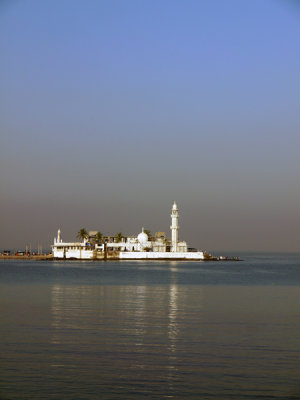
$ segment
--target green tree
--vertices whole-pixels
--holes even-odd
[[[170,241],[169,240],[166,236],[163,240],[163,243],[167,245]]]
[[[123,237],[124,237],[121,232],[118,232],[115,236],[115,240],[118,244],[119,241],[120,243]]]
[[[99,243],[101,242],[103,238],[103,234],[102,233],[98,231],[96,234],[94,239],[95,243]]]
[[[151,231],[147,229],[144,229],[144,233],[147,234],[148,238],[149,241],[153,240],[152,239]]]
[[[79,232],[77,234],[77,238],[83,241],[84,239],[88,239],[88,234],[85,228],[81,228]]]

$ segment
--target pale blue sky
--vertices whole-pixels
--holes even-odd
[[[1,201],[0,250],[6,247],[24,247],[29,242],[49,245],[59,226],[64,239],[72,240],[80,228],[93,229],[112,234],[120,230],[125,234],[136,234],[144,226],[153,231],[169,231],[171,204],[176,200],[180,210],[180,237],[199,249],[218,250],[264,250],[299,251],[300,235],[300,129],[300,9],[294,1],[268,0],[147,1],[11,0],[0,4],[0,62]]]

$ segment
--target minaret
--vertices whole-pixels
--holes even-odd
[[[57,238],[57,243],[60,243],[61,241],[61,231],[62,230],[58,229]]]
[[[171,216],[172,224],[170,228],[172,233],[172,246],[171,251],[173,252],[177,252],[178,234],[178,228],[179,230],[178,221],[178,209],[175,201],[172,208]]]

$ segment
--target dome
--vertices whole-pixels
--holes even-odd
[[[137,236],[138,241],[141,245],[145,245],[148,241],[148,235],[144,232],[144,228],[141,233]]]

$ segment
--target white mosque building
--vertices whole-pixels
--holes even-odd
[[[105,237],[101,244],[93,243],[92,236],[97,232],[90,232],[89,237],[80,242],[63,242],[61,238],[61,232],[59,228],[57,238],[54,238],[54,243],[52,246],[52,251],[54,259],[109,259],[132,260],[141,260],[145,259],[154,260],[164,259],[181,260],[204,260],[204,252],[193,249],[189,249],[186,242],[178,240],[178,232],[179,228],[178,223],[178,207],[174,201],[171,213],[171,240],[168,240],[164,232],[156,232],[155,238],[149,238],[147,234],[144,230],[136,236],[123,237],[119,242],[115,238]]]

